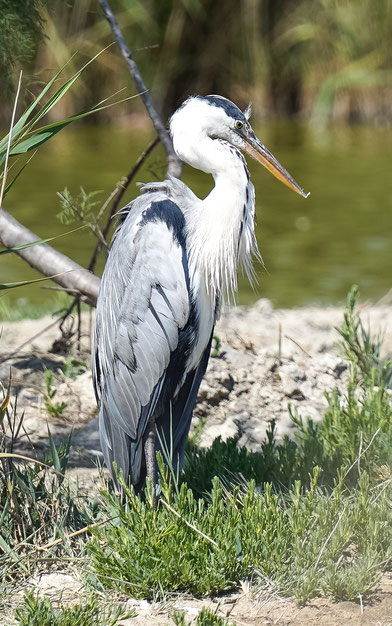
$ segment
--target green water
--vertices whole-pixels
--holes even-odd
[[[338,128],[318,134],[305,127],[289,123],[257,128],[258,135],[306,191],[311,191],[311,195],[306,201],[282,185],[257,163],[249,162],[252,178],[256,188],[257,236],[265,267],[258,266],[259,285],[254,293],[244,279],[240,281],[239,302],[249,303],[261,297],[270,298],[275,306],[294,306],[312,303],[334,304],[342,302],[351,285],[358,283],[362,298],[379,299],[391,288],[392,129]],[[82,185],[86,191],[101,189],[103,200],[123,175],[129,171],[150,138],[147,132],[132,129],[101,127],[79,127],[65,130],[40,150],[6,198],[4,207],[29,228],[43,238],[63,232],[68,229],[57,221],[56,215],[60,207],[56,192],[68,187],[75,195]],[[82,231],[60,239],[53,245],[83,265],[88,265],[94,241],[92,236]],[[0,282],[20,281],[38,277],[25,263],[12,255],[5,255],[0,263]],[[39,305],[53,296],[39,284],[7,292],[16,307],[20,298]],[[157,148],[136,178],[142,181],[161,179],[165,172],[163,153]],[[212,186],[211,177],[186,167],[183,179],[200,196],[206,195]],[[139,192],[133,184],[124,201],[129,200]]]

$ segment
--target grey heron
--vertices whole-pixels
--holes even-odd
[[[200,199],[180,180],[170,177],[163,181],[142,185],[142,194],[119,212],[119,222],[103,274],[97,306],[92,355],[93,378],[99,409],[100,439],[105,462],[114,477],[113,461],[122,472],[126,481],[140,487],[147,476],[155,477],[155,453],[163,447],[169,450],[174,468],[181,469],[197,393],[208,362],[214,326],[220,314],[222,303],[231,299],[237,288],[237,266],[242,264],[248,277],[252,278],[252,255],[258,255],[254,226],[255,193],[241,149],[261,163],[277,178],[302,196],[307,195],[255,135],[249,122],[250,106],[244,113],[232,102],[221,96],[190,96],[171,117],[170,130],[175,151],[182,161],[213,176],[215,185],[206,198]]]

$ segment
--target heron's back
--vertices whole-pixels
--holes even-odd
[[[101,443],[106,464],[112,470],[113,460],[134,485],[144,479],[143,438],[149,420],[154,416],[158,432],[158,450],[161,446],[171,452],[174,466],[181,466],[193,409],[199,386],[207,364],[213,325],[211,310],[206,317],[195,289],[195,271],[191,276],[188,262],[186,216],[192,202],[199,201],[186,186],[175,178],[141,187],[144,193],[119,213],[120,220],[104,272],[97,307],[93,352],[93,377],[97,398],[100,405],[100,427]]]

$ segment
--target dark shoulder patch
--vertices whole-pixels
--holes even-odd
[[[163,222],[172,233],[174,238],[181,246],[185,246],[185,217],[177,204],[168,199],[150,203],[151,204],[142,214],[140,225],[142,227],[151,222]]]
[[[242,120],[245,124],[246,119],[241,111],[234,103],[227,99],[223,97],[214,95],[210,95],[203,98],[202,99],[206,100],[210,104],[214,106],[222,108],[226,113],[230,117],[236,120]]]

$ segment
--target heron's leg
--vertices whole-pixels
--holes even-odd
[[[156,505],[156,495],[155,497],[157,479],[156,464],[156,452],[155,448],[156,432],[155,420],[153,417],[148,423],[145,435],[144,446],[144,450],[146,466],[146,473],[147,477],[151,479],[154,490],[154,508]]]

